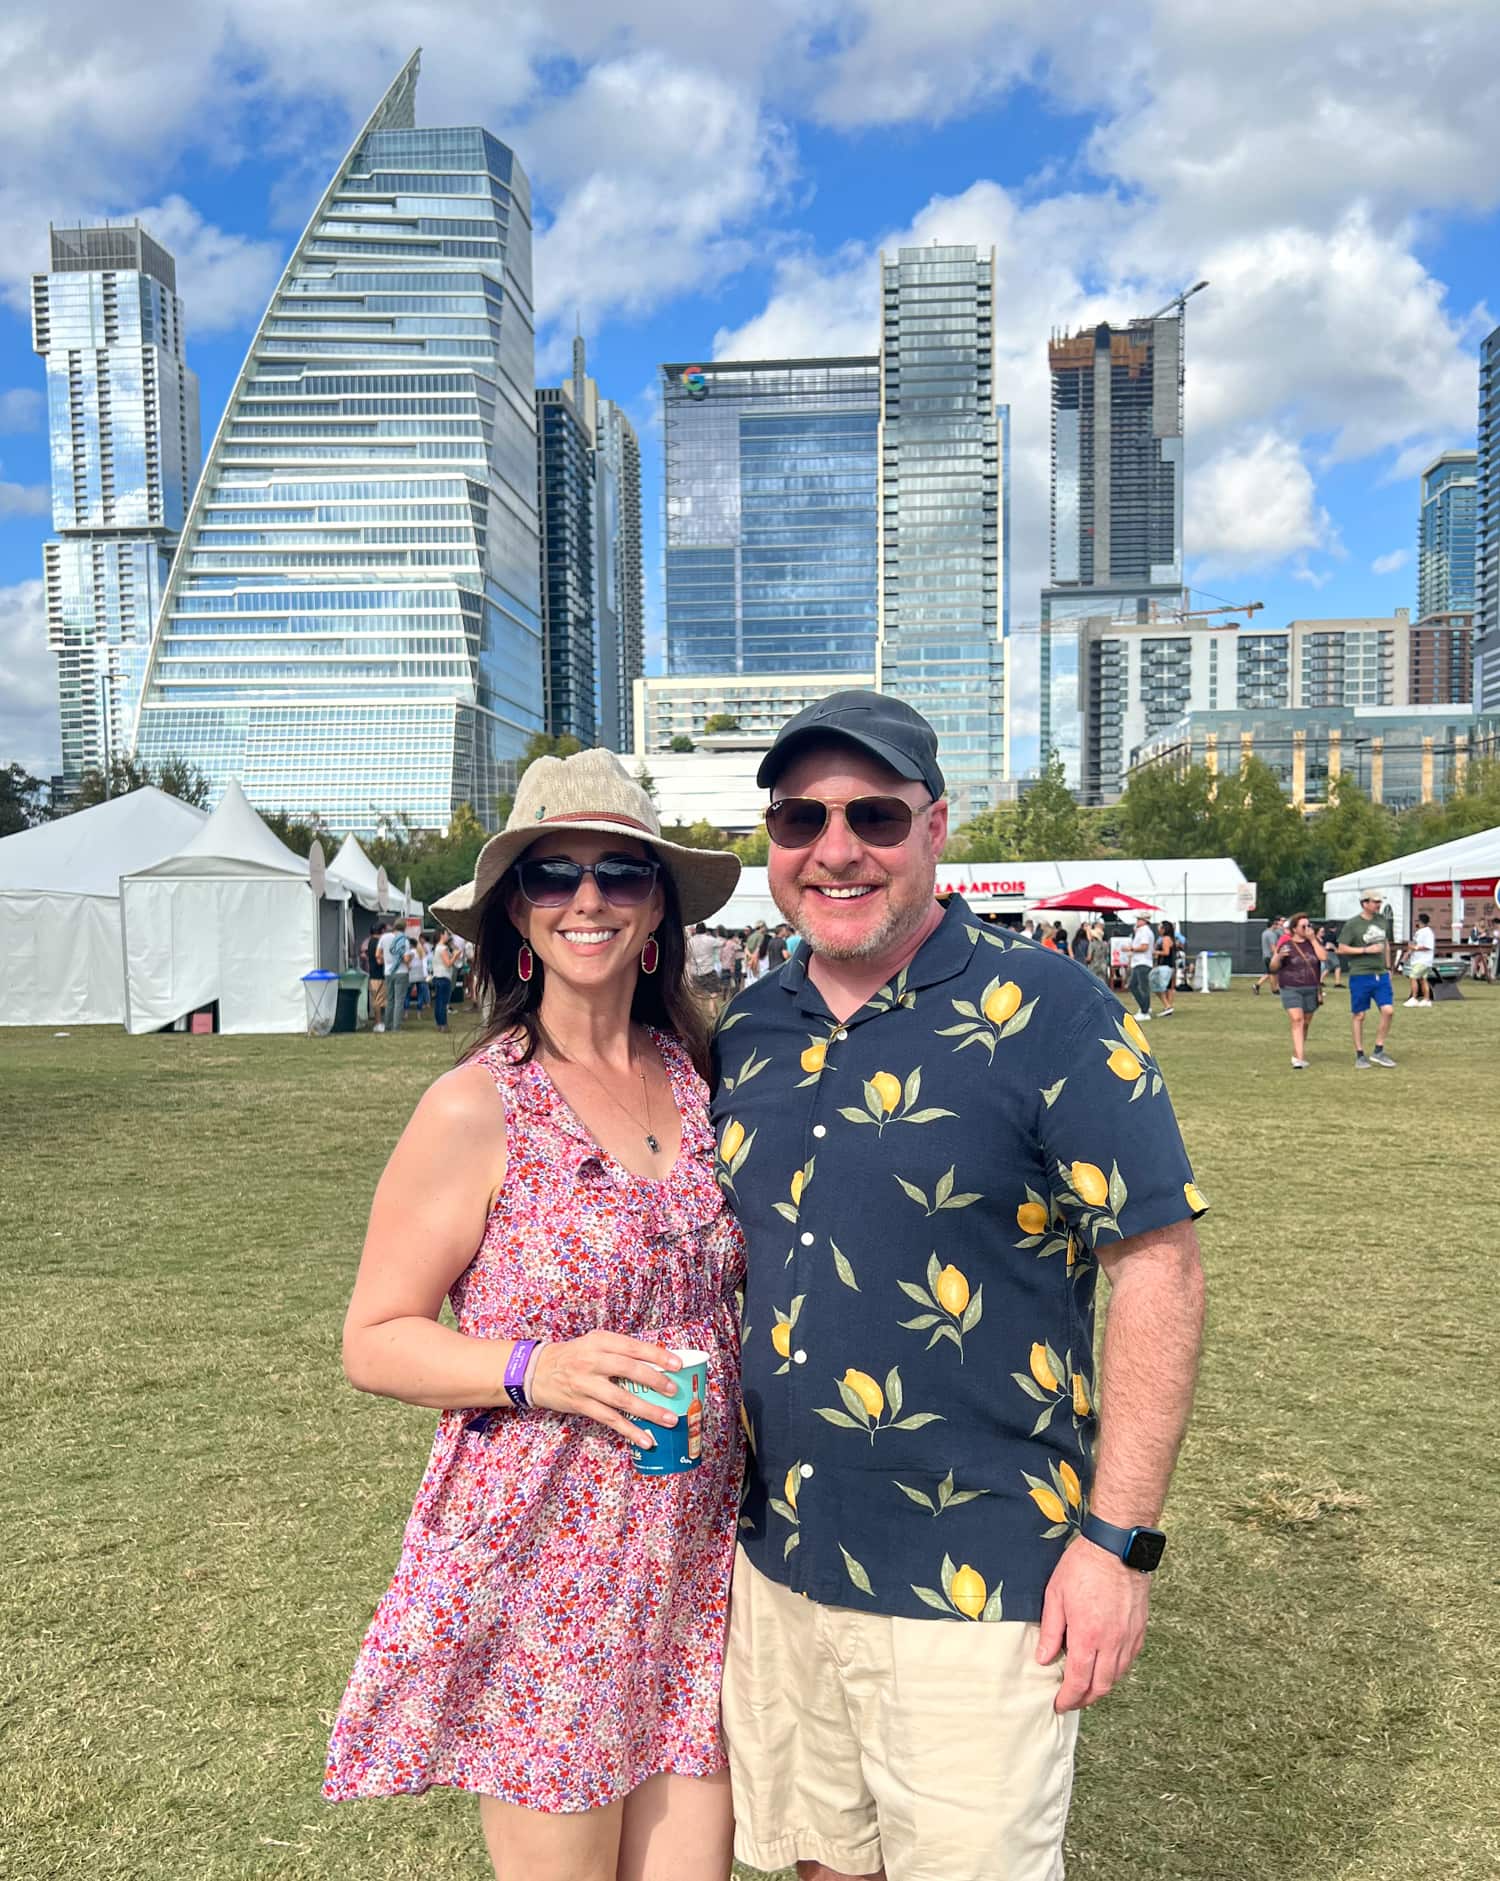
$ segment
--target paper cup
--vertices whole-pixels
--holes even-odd
[[[621,1380],[625,1390],[651,1403],[678,1413],[678,1421],[673,1427],[642,1423],[655,1439],[654,1447],[633,1447],[633,1467],[640,1473],[652,1475],[674,1474],[698,1468],[702,1458],[702,1432],[707,1400],[706,1381],[709,1358],[705,1352],[679,1350],[680,1367],[663,1375],[676,1381],[676,1395],[668,1395],[633,1381]]]

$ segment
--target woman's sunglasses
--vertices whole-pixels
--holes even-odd
[[[656,886],[660,865],[656,861],[622,856],[607,856],[590,865],[563,858],[522,859],[515,870],[522,895],[533,907],[556,908],[566,906],[574,897],[584,876],[591,875],[604,902],[616,907],[638,907],[649,900]]]
[[[833,807],[810,797],[789,797],[773,802],[765,812],[765,823],[770,839],[780,848],[799,849],[812,845],[825,832],[832,808],[841,810],[849,833],[862,843],[879,848],[897,847],[909,837],[916,812],[931,805],[913,806],[896,796],[864,796]]]

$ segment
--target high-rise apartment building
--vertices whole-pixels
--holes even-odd
[[[846,672],[849,684],[867,683],[874,671],[877,622],[877,513],[879,362],[872,357],[724,362],[661,366],[665,459],[665,612],[667,669],[670,676],[718,676]]]
[[[1180,614],[1183,604],[1184,402],[1184,311],[1181,302],[1160,315],[1053,336],[1047,352],[1051,379],[1051,582],[1041,595],[1041,747],[1061,750],[1070,785],[1082,782],[1070,767],[1069,725],[1083,708],[1084,675],[1075,670],[1076,636],[1068,630],[1053,632],[1053,625],[1086,616],[1111,616],[1124,623]]]
[[[217,791],[236,776],[257,806],[325,817],[334,827],[370,833],[395,818],[441,828],[464,800],[488,817],[528,738],[543,726],[529,185],[512,152],[482,128],[415,128],[416,57],[398,75],[332,178],[257,330],[209,455],[160,613],[135,738],[143,757],[178,753],[204,768]]]
[[[1477,455],[1472,451],[1442,452],[1422,473],[1418,539],[1418,617],[1411,629],[1410,697],[1413,704],[1466,704],[1472,699],[1476,529]]]
[[[1242,710],[1282,710],[1290,706],[1291,699],[1290,636],[1286,629],[1254,631],[1240,630],[1236,649],[1238,708]]]
[[[1007,773],[1005,703],[1006,572],[1003,553],[1008,409],[997,405],[994,367],[995,251],[937,244],[881,256],[882,312],[880,464],[880,626],[876,684],[921,711],[937,729],[943,773],[971,816],[993,806]]]
[[[1232,709],[1240,703],[1241,639],[1235,626],[1193,626],[1165,621],[1141,623],[1106,615],[1052,623],[1053,644],[1068,652],[1068,668],[1078,674],[1078,709],[1057,711],[1053,720],[1053,744],[1080,799],[1087,804],[1109,803],[1119,796],[1137,748],[1192,712]]]
[[[600,586],[601,600],[599,741],[615,751],[628,751],[632,744],[634,686],[644,672],[644,611],[641,458],[638,438],[630,419],[615,401],[599,399],[595,433],[596,505],[602,520],[600,530],[603,558]]]
[[[1483,341],[1480,354],[1477,444],[1476,555],[1473,703],[1478,711],[1500,712],[1500,326]]]
[[[127,751],[155,619],[202,459],[197,380],[186,364],[183,324],[173,258],[139,225],[50,231],[50,269],[32,282],[33,346],[46,361],[54,537],[44,548],[44,588],[50,646],[57,656],[64,787],[75,791],[85,771]]]
[[[1410,704],[1410,622],[1408,608],[1397,608],[1392,616],[1295,620],[1289,623],[1291,687],[1290,704],[1295,708],[1402,706]]]
[[[596,636],[595,487],[592,440],[567,388],[542,388],[537,391],[538,445],[538,506],[540,534],[545,730],[553,737],[572,736],[586,749],[597,743],[599,673]]]

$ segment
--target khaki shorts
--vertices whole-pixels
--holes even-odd
[[[372,1016],[378,1020],[385,1013],[387,996],[386,984],[385,980],[371,980],[369,984],[369,1009]]]
[[[887,1617],[813,1603],[762,1576],[739,1551],[735,1562],[723,1699],[724,1729],[733,1777],[737,1859],[766,1871],[814,1859],[848,1875],[869,1875],[884,1866],[889,1881],[1062,1881],[1062,1838],[1070,1800],[1077,1713],[1060,1716],[1051,1708],[1062,1677],[1061,1660],[1046,1668],[1035,1662],[1039,1626],[1032,1622],[963,1623]]]

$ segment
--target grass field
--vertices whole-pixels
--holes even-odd
[[[325,1808],[317,1796],[326,1732],[363,1627],[390,1571],[431,1432],[432,1414],[354,1395],[338,1369],[338,1330],[373,1182],[419,1091],[452,1056],[431,1029],[321,1041],[0,1032],[0,1198],[4,1571],[0,1576],[0,1877],[226,1881],[231,1877],[482,1881],[474,1805],[455,1797]],[[1188,1881],[1478,1881],[1500,1873],[1500,1624],[1494,1363],[1500,1324],[1491,1266],[1500,1236],[1494,1145],[1500,994],[1484,988],[1426,1015],[1397,1010],[1394,1071],[1352,1072],[1342,995],[1314,1026],[1312,1071],[1294,1075],[1280,1006],[1238,987],[1152,1029],[1212,1213],[1203,1226],[1212,1315],[1198,1410],[1167,1516],[1172,1540],[1146,1653],[1132,1681],[1085,1721],[1070,1839],[1070,1876]]]

